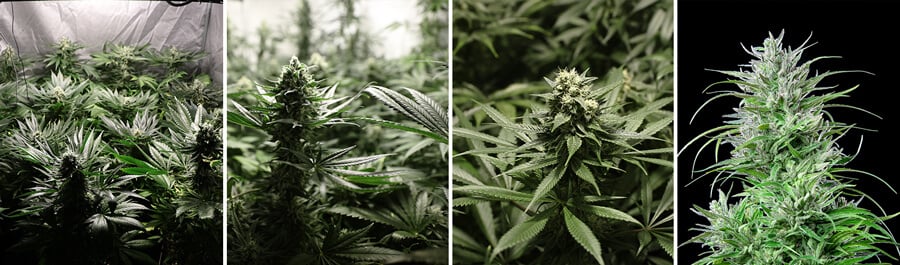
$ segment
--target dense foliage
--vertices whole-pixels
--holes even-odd
[[[211,83],[210,77],[197,71],[197,61],[205,55],[175,49],[155,50],[142,46],[107,44],[84,60],[83,44],[63,39],[54,44],[50,53],[34,60],[37,64],[26,68],[14,67],[3,75],[13,77],[0,86],[0,142],[0,222],[0,247],[4,256],[1,261],[19,264],[220,264],[222,255],[221,158],[221,88]]]
[[[852,174],[874,175],[846,167],[858,154],[846,155],[836,141],[857,126],[834,120],[827,110],[834,108],[849,108],[867,112],[856,107],[832,102],[837,99],[848,96],[857,86],[840,91],[818,84],[825,78],[845,71],[811,74],[810,66],[825,56],[805,61],[800,58],[808,47],[805,43],[797,48],[782,47],[782,36],[769,36],[760,47],[753,47],[746,51],[755,58],[740,71],[718,71],[733,78],[719,83],[736,85],[740,89],[719,91],[707,102],[726,97],[736,97],[741,100],[734,113],[727,115],[726,124],[707,131],[693,140],[709,135],[700,151],[711,144],[715,145],[728,144],[734,147],[731,155],[702,170],[703,175],[716,175],[716,184],[726,180],[734,180],[741,185],[741,192],[736,194],[719,190],[717,199],[710,202],[709,207],[694,206],[694,211],[710,221],[696,228],[703,233],[690,241],[702,244],[710,250],[695,264],[853,264],[883,262],[897,258],[877,246],[898,244],[883,222],[888,219],[858,205],[867,195],[854,188]]]
[[[454,5],[454,166],[453,170],[454,192],[454,263],[464,264],[671,264],[673,245],[672,119],[673,84],[672,1],[481,1],[455,0]],[[602,78],[590,77],[588,73],[601,74]]]
[[[321,26],[316,18],[325,13],[305,1],[300,1],[292,25],[283,25],[286,30],[279,32],[263,25],[256,32],[259,42],[251,42],[244,36],[229,34],[229,81],[228,97],[230,101],[228,155],[228,260],[234,264],[328,264],[447,263],[448,239],[447,145],[449,132],[447,103],[446,41],[439,41],[446,33],[446,23],[441,27],[440,18],[446,20],[447,6],[441,1],[419,2],[423,17],[418,27],[422,37],[422,44],[406,56],[390,59],[379,57],[372,43],[378,37],[361,29],[357,1],[335,1],[340,11],[336,18],[337,29]],[[289,56],[274,48],[289,45]]]

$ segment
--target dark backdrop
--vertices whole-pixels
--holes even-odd
[[[805,59],[821,56],[837,55],[844,58],[820,61],[812,65],[814,71],[865,70],[876,75],[844,74],[828,78],[821,85],[839,84],[842,89],[858,84],[860,88],[851,93],[851,98],[840,99],[836,102],[861,107],[882,116],[883,121],[853,110],[829,109],[838,121],[857,124],[863,127],[878,130],[874,132],[855,131],[838,141],[845,153],[855,153],[862,134],[864,138],[861,153],[848,167],[873,173],[890,182],[895,189],[900,189],[900,179],[897,175],[899,143],[897,125],[900,121],[899,98],[900,45],[887,39],[900,33],[900,1],[713,1],[679,0],[677,6],[677,119],[677,142],[680,149],[698,134],[722,124],[722,114],[732,113],[738,102],[735,98],[719,100],[705,107],[691,125],[688,121],[700,105],[711,96],[701,94],[702,90],[712,83],[726,79],[725,75],[708,71],[704,69],[737,70],[739,64],[747,64],[752,57],[744,52],[741,46],[760,46],[769,33],[776,35],[784,28],[786,46],[797,47],[811,34],[815,45],[804,53]],[[693,205],[709,208],[711,178],[704,178],[689,186],[685,186],[691,179],[691,165],[699,145],[690,145],[678,158],[678,245],[695,236],[699,233],[687,230],[708,222],[690,210]],[[889,214],[900,211],[900,197],[873,178],[858,175],[857,187],[877,199]],[[682,264],[691,264],[704,250],[700,244],[689,244],[679,248],[677,260]],[[702,153],[697,163],[698,169],[712,164],[712,148]],[[900,235],[900,222],[896,219],[887,223],[895,235]],[[865,202],[861,205],[880,214],[872,203]],[[730,150],[719,151],[726,156]],[[886,249],[896,256],[896,250]],[[720,89],[733,88],[722,85]]]

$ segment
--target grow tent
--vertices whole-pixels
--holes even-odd
[[[219,264],[222,258],[221,207],[221,108],[223,11],[220,2],[177,1],[0,1],[0,66],[0,133],[0,222],[0,264]],[[130,165],[157,165],[153,174],[129,170]]]
[[[0,1],[0,50],[11,48],[21,58],[34,58],[52,51],[51,45],[63,38],[67,38],[86,47],[78,53],[84,59],[89,58],[89,54],[102,50],[104,43],[136,46],[145,45],[152,49],[160,50],[174,48],[185,51],[202,52],[208,55],[195,66],[194,71],[209,74],[216,87],[222,87],[223,53],[223,8],[220,0],[201,1],[4,1]]]

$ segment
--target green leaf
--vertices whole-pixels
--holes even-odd
[[[673,120],[673,116],[667,116],[660,120],[647,124],[645,128],[640,133],[640,135],[648,137],[653,135],[665,128],[669,127]]]
[[[158,186],[163,188],[167,190],[171,190],[173,188],[175,183],[175,179],[171,176],[167,174],[148,174],[147,176],[157,184]]]
[[[618,220],[629,222],[640,225],[642,223],[630,215],[620,210],[602,206],[585,205],[587,206],[579,206],[578,208],[592,214],[596,215],[600,217]]]
[[[336,237],[329,237],[335,240],[327,240],[323,243],[322,247],[328,250],[339,250],[347,248],[352,246],[355,244],[365,236],[374,224],[370,224],[367,226],[356,230],[352,230],[342,233]],[[330,233],[336,233],[335,231]]]
[[[327,167],[342,167],[349,166],[366,164],[371,163],[385,157],[389,156],[389,154],[383,154],[379,155],[376,155],[361,157],[348,158],[335,161],[328,161],[322,164],[322,166]]]
[[[650,163],[655,164],[666,167],[670,167],[671,169],[673,166],[673,162],[668,160],[661,159],[649,157],[637,157],[637,156],[632,158]]]
[[[489,105],[485,104],[477,103],[485,113],[501,126],[505,127],[509,126],[513,126],[516,124],[501,113],[496,109]]]
[[[600,190],[595,178],[588,168],[584,163],[580,163],[578,168],[575,173],[577,176],[586,182],[590,183],[594,188],[597,195],[601,194]]]
[[[361,117],[356,117],[348,120],[360,120],[374,123],[387,128],[396,129],[416,134],[433,139],[441,143],[448,144],[448,138],[435,133],[423,130],[398,123],[390,121],[383,120],[371,118]]]
[[[455,198],[454,198],[451,204],[453,208],[459,207],[463,207],[473,205],[479,203],[486,202],[490,202],[490,201],[483,199],[472,197],[457,197]]]
[[[537,188],[534,193],[534,197],[530,201],[530,202],[526,208],[526,210],[531,209],[531,207],[534,203],[543,199],[556,185],[562,177],[562,175],[560,171],[560,167],[556,167],[547,174]]]
[[[135,228],[142,229],[144,228],[140,221],[134,218],[125,216],[106,216],[107,220],[118,225],[125,226],[130,226]]]
[[[674,250],[673,235],[670,233],[664,233],[660,232],[658,233],[653,233],[653,235],[657,238],[658,242],[658,243],[666,252],[670,257],[674,257]]]
[[[138,166],[144,168],[153,168],[149,164],[141,160],[131,157],[132,156],[114,154],[115,157],[121,161],[126,163],[129,164]]]
[[[645,150],[629,151],[623,152],[622,154],[630,155],[643,154],[673,154],[673,148],[669,147],[665,147],[667,148],[661,148]]]
[[[491,51],[492,55],[496,58],[499,58],[499,55],[495,49],[492,39],[490,37],[482,35],[478,35],[478,36],[474,38],[479,41],[481,43],[487,48]]]
[[[382,247],[368,246],[362,246],[344,250],[334,254],[336,256],[345,258],[350,259],[356,261],[367,261],[382,262],[396,257],[403,254],[403,252],[387,248]]]
[[[130,156],[124,155],[113,154],[118,160],[127,164],[134,165],[138,167],[125,167],[120,170],[126,174],[137,175],[163,175],[168,173],[168,171],[158,169],[154,167],[148,163]]]
[[[417,91],[410,89],[405,89],[413,96],[413,100],[393,90],[378,86],[369,86],[364,91],[375,97],[391,108],[414,120],[427,128],[431,131],[439,134],[445,138],[449,135],[449,128],[446,110],[434,101]]]
[[[567,136],[566,141],[568,149],[568,156],[566,162],[564,166],[568,166],[571,159],[581,146],[582,142],[581,138],[577,136]]]
[[[405,175],[410,174],[416,174],[416,172],[411,170],[399,170],[377,171],[361,171],[332,168],[327,170],[329,171],[338,174],[349,176],[362,177],[392,177]]]
[[[488,240],[490,245],[496,245],[498,240],[496,234],[497,229],[497,225],[490,203],[479,203],[470,208],[474,211],[472,213],[476,220],[477,220],[476,224],[480,229],[482,233]]]
[[[476,186],[468,185],[470,186],[454,187],[454,192],[477,195],[488,198],[496,199],[502,201],[532,201],[533,197],[529,194],[498,187],[490,186]]]
[[[517,166],[502,173],[506,175],[510,175],[523,172],[527,172],[533,170],[537,170],[556,165],[557,161],[556,156],[551,156],[549,157],[545,157],[532,160]]]
[[[100,214],[96,214],[94,215],[87,220],[90,221],[89,228],[91,232],[96,234],[101,233],[108,231],[108,223],[105,215]]]
[[[454,177],[453,180],[464,183],[474,185],[483,185],[483,182],[457,164],[453,164],[452,172]]]
[[[562,113],[557,113],[554,117],[552,124],[552,126],[551,131],[555,131],[558,127],[569,122],[571,118],[569,115]]]
[[[133,240],[127,241],[125,245],[132,248],[147,248],[151,247],[155,245],[152,240],[142,239],[136,239],[138,240]]]
[[[663,107],[667,105],[673,101],[673,98],[667,97],[655,101],[644,106],[638,110],[633,112],[629,114],[624,118],[629,121],[626,126],[626,130],[631,131],[636,131],[641,123],[646,117],[652,113],[659,111]]]
[[[639,247],[638,252],[640,253],[641,252],[648,247],[652,240],[652,238],[649,231],[643,230],[638,233]]]
[[[501,146],[511,147],[515,147],[515,145],[511,143],[496,137],[479,132],[463,128],[454,128],[453,133],[454,136],[473,139],[479,141],[492,143]]]
[[[567,208],[563,208],[565,223],[569,233],[584,249],[592,255],[599,264],[605,264],[602,255],[601,245],[591,229],[579,219],[570,212]]]
[[[402,222],[384,215],[380,212],[375,211],[366,209],[354,208],[343,206],[339,206],[328,209],[327,212],[348,216],[368,221],[375,222],[392,226],[397,227],[401,227],[406,226]]]
[[[324,157],[319,160],[319,163],[325,163],[330,162],[346,154],[356,148],[356,144],[336,151]]]
[[[236,124],[242,125],[254,128],[261,128],[262,122],[254,115],[248,110],[236,101],[231,101],[233,106],[240,112],[236,113],[229,111],[228,114],[228,121],[232,122]]]
[[[527,241],[539,234],[544,228],[549,218],[545,215],[538,215],[514,226],[501,237],[498,242],[496,247],[493,250],[492,256],[495,256],[504,250]]]
[[[394,185],[399,183],[391,181],[392,177],[371,177],[349,176],[342,177],[351,183],[360,184],[371,185],[375,186],[380,185]]]
[[[413,98],[418,105],[422,107],[421,110],[425,116],[429,119],[434,126],[433,131],[440,134],[445,137],[449,137],[449,118],[446,111],[446,108],[417,90],[408,88],[404,88]]]

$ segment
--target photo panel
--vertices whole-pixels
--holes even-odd
[[[678,262],[682,264],[826,264],[895,263],[900,251],[896,247],[897,218],[887,218],[900,211],[895,190],[900,183],[890,175],[891,153],[899,144],[890,137],[897,134],[896,122],[900,117],[891,107],[893,65],[900,55],[885,38],[885,25],[893,25],[892,14],[899,4],[886,1],[726,1],[679,0],[678,5],[678,134]]]
[[[177,4],[161,1],[3,1],[0,5],[0,180],[0,264],[221,264],[223,255],[222,166],[223,104],[223,6],[221,1],[193,1]]]
[[[674,249],[673,106],[674,65],[673,61],[674,1],[497,1],[453,0],[453,264],[671,264]]]
[[[228,6],[228,110],[227,173],[228,193],[227,256],[229,264],[449,264],[449,140],[448,3],[444,1],[365,1],[269,0],[265,1],[227,1]]]

